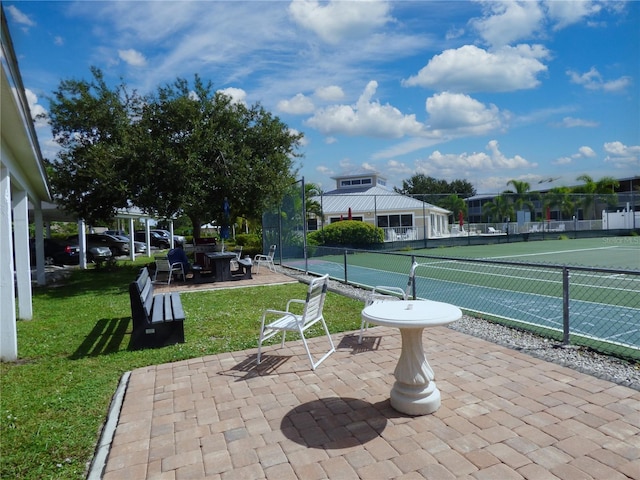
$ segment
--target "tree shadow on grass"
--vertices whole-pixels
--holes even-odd
[[[123,318],[100,319],[76,350],[70,357],[71,360],[77,360],[89,357],[95,357],[118,352],[121,348],[122,343],[129,329],[131,317],[121,317]]]

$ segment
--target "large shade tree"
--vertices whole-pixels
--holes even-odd
[[[54,92],[50,102],[49,120],[54,138],[61,148],[55,161],[48,160],[48,172],[55,200],[62,209],[93,224],[108,222],[116,213],[117,209],[130,206],[129,199],[130,186],[125,173],[131,158],[129,151],[132,118],[136,117],[141,105],[141,98],[134,92],[129,92],[123,83],[113,88],[108,87],[100,70],[91,68],[93,78],[89,81],[80,80],[64,80]]]
[[[160,216],[170,216],[182,212],[191,219],[194,229],[194,236],[198,237],[200,224],[215,221],[221,225],[230,220],[226,215],[258,218],[264,209],[278,202],[294,177],[293,166],[296,150],[302,135],[292,133],[285,124],[258,105],[247,107],[218,92],[213,92],[211,83],[206,83],[196,76],[192,88],[185,79],[178,79],[173,84],[161,87],[144,108],[138,126],[136,160],[133,164],[134,174],[141,177],[134,200],[137,205]],[[225,201],[230,207],[231,212],[224,212]]]
[[[301,135],[290,131],[285,124],[258,105],[247,106],[213,90],[210,82],[205,82],[196,75],[193,84],[181,78],[145,97],[129,92],[123,83],[111,91],[98,69],[92,69],[93,80],[63,80],[51,103],[51,124],[62,148],[57,160],[50,163],[53,188],[59,202],[67,209],[93,222],[110,222],[118,208],[134,205],[157,217],[170,218],[186,214],[193,224],[195,237],[199,236],[200,225],[211,221],[228,222],[237,215],[258,218],[265,207],[279,202],[295,174],[293,170]]]
[[[472,184],[465,180],[455,180],[450,182],[421,174],[416,174],[406,180],[402,180],[402,188],[393,187],[397,193],[415,196],[420,199],[429,203],[446,208],[449,201],[449,196],[453,194],[463,199],[476,195],[476,192]]]

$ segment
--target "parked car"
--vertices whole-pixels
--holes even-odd
[[[185,247],[184,246],[186,240],[184,236],[174,234],[174,240],[175,246]],[[154,229],[150,231],[153,232],[157,233],[167,240],[170,244],[170,232],[166,230],[160,229]]]
[[[154,232],[150,232],[150,240],[151,246],[161,249],[168,249],[170,245],[169,240],[158,234]],[[134,237],[136,241],[146,242],[146,233],[143,231],[136,231]]]
[[[108,260],[114,256],[110,248],[105,246],[89,246],[87,253],[87,262],[99,264],[104,262]]]
[[[142,253],[140,254],[146,253],[147,250],[146,243],[139,241],[134,240],[134,253]],[[112,235],[117,238],[127,242],[128,244],[130,240],[129,237],[125,235],[111,234]]]
[[[120,236],[127,237],[128,239],[129,236],[127,232],[123,230],[107,230],[101,233],[106,234],[114,236]]]
[[[44,249],[45,265],[75,265],[79,264],[80,252],[77,242],[75,243],[57,239],[45,238],[44,241]],[[36,262],[35,239],[30,239],[30,261],[33,266]]]
[[[111,235],[105,234],[86,234],[87,248],[98,247],[98,246],[107,247],[111,250],[113,256],[129,255],[130,250],[128,241],[121,240]],[[78,243],[78,235],[67,237],[67,240],[74,240]]]
[[[80,263],[80,250],[77,241],[69,240],[63,240],[44,238],[44,245],[45,265],[76,265]],[[97,263],[101,263],[111,258],[112,254],[111,250],[107,247],[99,246],[89,247],[87,253],[87,262]],[[35,245],[35,240],[31,238],[30,245],[30,251],[31,263],[35,264],[36,260]]]

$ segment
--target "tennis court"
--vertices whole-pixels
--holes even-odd
[[[544,333],[570,331],[572,343],[577,339],[592,346],[603,342],[614,348],[631,349],[634,357],[640,354],[640,237],[619,237],[602,239],[586,239],[417,250],[404,253],[386,253],[355,251],[340,254],[339,250],[325,251],[307,261],[308,271],[320,274],[329,273],[331,277],[366,287],[382,285],[406,288],[412,263],[417,261],[415,292],[417,297],[452,303],[471,313],[512,323]],[[304,261],[287,261],[288,266],[304,270]]]

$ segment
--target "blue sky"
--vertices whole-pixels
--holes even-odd
[[[480,194],[504,191],[510,179],[528,181],[534,189],[576,184],[578,175],[626,177],[640,175],[640,2],[560,1],[489,2],[479,1],[183,1],[129,2],[3,1],[24,82],[34,113],[47,112],[48,98],[63,79],[90,79],[90,66],[98,66],[114,86],[122,78],[131,87],[145,94],[180,77],[191,80],[196,73],[238,101],[260,103],[294,130],[305,133],[299,175],[327,190],[335,188],[334,176],[377,171],[394,187],[418,173],[449,181],[461,178],[472,183]],[[48,126],[37,125],[43,155],[52,159],[56,151]]]

